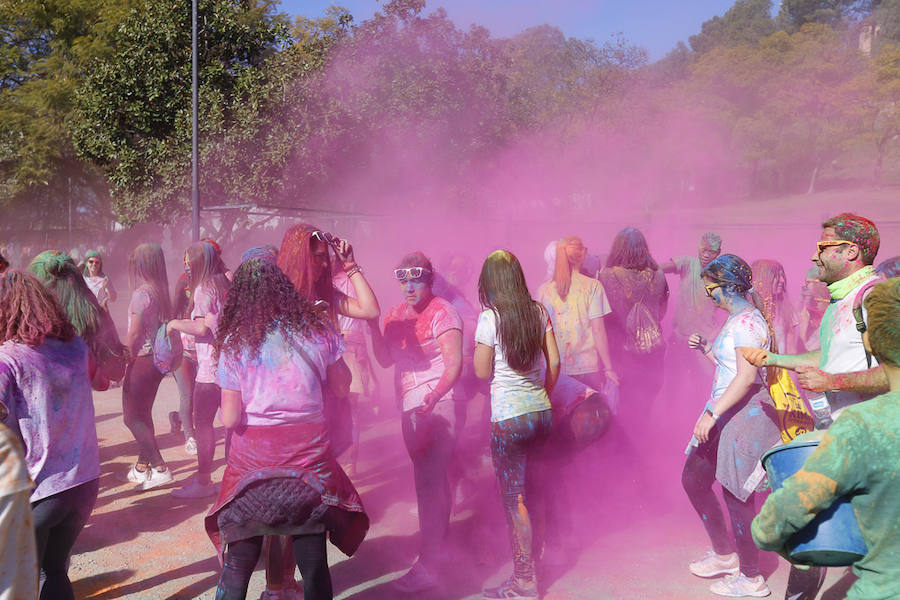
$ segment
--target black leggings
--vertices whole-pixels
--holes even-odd
[[[214,424],[215,415],[220,406],[221,396],[220,388],[216,384],[199,382],[195,385],[193,397],[193,422],[197,445],[198,469],[198,476],[202,483],[207,483],[211,472],[215,449]]]
[[[179,413],[182,424],[182,430],[186,439],[195,437],[193,413],[193,396],[195,385],[195,381],[197,370],[197,360],[183,354],[181,364],[173,373],[177,386],[180,398]]]
[[[333,596],[332,585],[327,561],[326,544],[326,533],[293,536],[293,549],[295,558],[302,577],[304,590],[304,600],[332,600]],[[259,536],[227,544],[224,565],[215,596],[215,600],[245,600],[251,574],[257,563],[262,548],[263,536]]]
[[[40,567],[41,591],[40,596],[41,600],[74,600],[74,594],[67,573],[69,555],[74,544],[92,512],[98,493],[99,479],[95,479],[39,500],[32,504],[38,563]]]
[[[151,355],[137,356],[126,370],[123,387],[123,411],[124,421],[138,444],[138,463],[144,464],[148,463],[155,467],[165,465],[156,441],[152,413],[152,408],[158,388],[163,376],[155,366]]]
[[[730,517],[734,538],[729,536],[720,504],[711,487],[716,480],[717,455],[720,431],[718,427],[713,427],[708,441],[693,449],[686,460],[682,475],[682,484],[692,504],[702,521],[716,553],[720,555],[728,555],[736,550],[739,558],[741,572],[748,577],[760,576],[759,561],[759,552],[752,539],[750,529],[751,522],[756,513],[753,494],[745,501],[740,500],[723,487],[723,497]]]

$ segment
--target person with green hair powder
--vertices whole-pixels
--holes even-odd
[[[92,291],[104,310],[109,311],[109,302],[114,302],[118,296],[109,278],[103,271],[102,258],[99,252],[95,250],[89,250],[85,256],[83,271],[83,276],[88,288]]]

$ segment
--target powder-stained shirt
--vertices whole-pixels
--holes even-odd
[[[229,350],[222,351],[218,365],[219,386],[223,389],[241,392],[243,411],[246,416],[244,423],[253,426],[324,422],[322,385],[326,378],[326,368],[339,360],[345,348],[341,337],[333,328],[306,336],[286,333],[278,327],[268,334],[258,352],[251,354],[246,348],[239,355]]]
[[[215,383],[217,379],[216,375],[217,365],[215,350],[215,341],[218,319],[222,303],[213,286],[199,285],[195,291],[193,300],[194,304],[190,319],[203,319],[209,328],[209,332],[202,336],[194,336],[194,345],[198,364],[196,379],[196,383]]]
[[[763,550],[781,550],[792,535],[808,524],[818,513],[831,505],[837,497],[848,496],[869,552],[852,567],[858,579],[846,594],[846,600],[884,600],[900,598],[900,470],[896,469],[900,462],[900,392],[895,391],[846,409],[828,430],[823,440],[798,473],[784,481],[783,486],[769,497],[752,523],[751,529],[754,540]]]
[[[0,597],[7,599],[32,599],[38,596],[38,573],[33,518],[29,498],[32,487],[24,462],[24,450],[18,437],[5,425],[0,424]]]
[[[565,301],[557,293],[555,281],[551,280],[542,284],[538,291],[538,299],[547,309],[552,323],[561,357],[561,373],[568,375],[586,374],[599,371],[599,359],[594,341],[590,323],[592,319],[604,317],[612,311],[602,284],[573,270],[570,288]]]
[[[88,287],[95,296],[101,305],[110,299],[110,291],[115,291],[108,276],[105,275],[96,277],[85,275],[84,279]]]
[[[737,360],[736,347],[769,348],[769,333],[766,321],[759,309],[752,308],[729,316],[715,340],[710,351],[715,361],[715,374],[709,402],[710,408],[722,396],[737,374]]]
[[[865,285],[877,280],[877,275],[864,281],[841,300],[832,301],[826,309],[819,327],[820,369],[828,374],[845,373],[868,370],[866,355],[860,332],[856,329],[856,322],[853,312],[854,302],[858,293]],[[870,397],[846,390],[827,393],[832,411],[835,411]],[[877,361],[873,356],[872,367],[878,365]],[[863,304],[863,317],[867,314]]]
[[[133,291],[128,308],[128,329],[131,330],[135,315],[141,315],[141,330],[139,334],[140,345],[137,352],[137,356],[149,355],[153,353],[153,346],[157,331],[161,324],[161,319],[159,303],[151,292],[148,286],[142,286]]]
[[[496,422],[526,414],[550,409],[551,405],[543,383],[541,373],[542,359],[540,353],[528,370],[520,373],[511,368],[507,362],[500,340],[497,313],[493,310],[489,309],[480,313],[475,332],[475,341],[493,349],[494,355],[493,376],[491,382],[491,421]],[[552,331],[552,325],[547,317],[545,331]]]
[[[390,309],[384,321],[384,340],[395,364],[395,385],[397,393],[402,401],[402,411],[409,411],[424,405],[424,399],[436,386],[445,370],[438,337],[452,330],[462,331],[463,324],[455,308],[445,299],[434,296],[422,312],[418,313],[406,302]]]
[[[673,317],[673,330],[676,340],[687,340],[692,334],[697,333],[708,339],[713,337],[721,322],[716,313],[716,305],[707,297],[701,274],[703,269],[698,256],[683,256],[672,259],[681,278],[678,289]]]
[[[92,480],[100,476],[98,445],[90,381],[88,375],[88,348],[81,338],[76,337],[66,343],[55,338],[47,338],[37,349],[18,342],[8,341],[0,345],[0,402],[6,406],[8,413],[5,422],[23,441],[26,452],[25,459],[29,475],[35,484],[31,502],[56,494]]]

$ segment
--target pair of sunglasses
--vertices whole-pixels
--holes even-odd
[[[312,233],[312,237],[317,240],[324,243],[336,248],[341,241],[341,239],[328,232],[317,230]]]
[[[854,243],[846,240],[827,240],[823,241],[816,241],[817,252],[817,256],[823,252],[825,248],[838,246],[846,244],[852,244]]]
[[[718,288],[720,288],[723,286],[720,284],[706,284],[704,286],[707,297],[712,297],[712,291]]]
[[[394,270],[395,278],[399,281],[404,281],[407,279],[417,279],[430,272],[429,270],[423,267],[410,267],[408,268],[399,268]]]

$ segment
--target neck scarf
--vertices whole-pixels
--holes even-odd
[[[831,296],[834,301],[838,301],[843,299],[852,291],[860,285],[866,280],[876,275],[875,269],[871,264],[843,279],[836,282],[832,283],[827,286]]]

